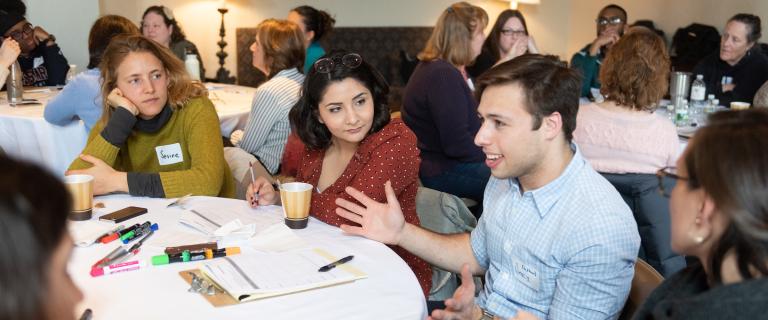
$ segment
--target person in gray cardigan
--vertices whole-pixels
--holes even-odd
[[[768,159],[768,110],[760,109],[712,113],[707,126],[698,131],[677,163],[677,168],[663,168],[658,174],[676,179],[677,183],[671,190],[660,185],[661,192],[670,197],[672,249],[681,254],[698,258],[700,262],[688,267],[664,281],[649,297],[635,315],[633,319],[754,319],[768,314],[768,219]]]

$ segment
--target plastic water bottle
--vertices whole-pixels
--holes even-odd
[[[691,91],[690,100],[692,107],[693,114],[701,113],[705,107],[706,89],[706,85],[703,80],[703,75],[698,74],[693,82],[691,86]]]
[[[681,103],[677,104],[675,108],[675,124],[679,127],[687,126],[689,123],[689,111],[688,100],[683,99]]]
[[[185,60],[185,67],[187,71],[190,76],[191,80],[195,80],[199,81],[201,80],[200,73],[200,68],[198,59],[196,54],[191,53],[187,53]]]
[[[18,60],[10,66],[8,75],[6,81],[7,97],[10,104],[18,103],[23,101],[23,92],[24,90],[23,85],[22,72]]]

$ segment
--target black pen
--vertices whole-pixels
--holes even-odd
[[[353,255],[349,255],[336,261],[322,267],[318,269],[318,272],[325,272],[329,271],[339,265],[351,261],[354,257]]]
[[[92,318],[92,310],[90,309],[86,309],[83,313],[79,319],[80,320],[91,320]]]

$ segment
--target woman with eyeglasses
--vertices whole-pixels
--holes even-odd
[[[304,5],[295,8],[290,11],[286,19],[298,25],[304,34],[306,53],[304,67],[304,74],[308,74],[315,61],[325,54],[325,49],[321,46],[320,41],[333,31],[336,20],[327,12],[310,6]]]
[[[385,182],[393,187],[408,222],[419,224],[415,201],[418,184],[419,153],[417,148],[415,135],[399,120],[390,120],[390,112],[387,103],[389,88],[383,76],[358,54],[340,50],[334,50],[315,62],[304,83],[301,97],[289,114],[291,126],[305,147],[300,157],[296,180],[312,184],[315,188],[311,200],[310,214],[321,221],[336,226],[354,223],[337,215],[336,198],[354,201],[344,190],[348,187],[358,188],[370,197],[379,201],[385,201]],[[274,204],[279,201],[279,196],[267,178],[260,177],[248,189],[248,200],[252,206]],[[399,247],[393,247],[394,251],[401,256],[414,272],[426,297],[431,287],[431,268],[426,262]]]
[[[70,196],[62,183],[44,169],[36,166],[10,159],[0,154],[0,226],[0,289],[0,319],[33,320],[75,319],[75,307],[84,296],[74,283],[67,269],[68,262],[73,248],[73,241],[67,231],[67,217],[71,203]]]
[[[23,86],[47,86],[64,85],[69,68],[69,64],[58,45],[54,36],[39,26],[34,26],[25,19],[23,15],[17,12],[0,10],[0,31],[3,35],[3,39],[11,38],[17,42],[20,50],[18,61],[23,74]]]
[[[299,26],[286,20],[267,19],[257,26],[255,40],[251,46],[254,66],[268,76],[268,80],[260,85],[254,95],[251,111],[244,131],[240,130],[233,132],[231,140],[238,148],[225,148],[225,155],[237,181],[252,181],[248,170],[252,165],[255,175],[269,177],[277,172],[286,143],[291,130],[288,115],[289,111],[298,100],[304,77],[302,72],[305,52],[303,35]],[[243,189],[238,188],[238,197],[243,198]]]
[[[533,37],[529,35],[526,22],[522,13],[517,10],[507,9],[500,13],[490,33],[484,43],[480,54],[471,65],[467,66],[467,71],[472,78],[476,78],[492,67],[526,53],[530,53],[535,54],[539,52]]]
[[[465,67],[471,64],[480,52],[485,36],[483,31],[488,21],[488,16],[483,9],[465,2],[458,2],[445,9],[440,16],[429,40],[418,57],[421,62],[417,65],[404,90],[402,114],[403,120],[417,136],[422,159],[419,174],[422,184],[426,187],[476,201],[481,205],[485,186],[490,176],[490,169],[485,165],[486,156],[474,142],[474,138],[480,127],[480,121],[477,115],[477,101],[473,95],[473,86]],[[475,214],[480,214],[478,204]]]
[[[701,262],[690,266],[664,281],[649,297],[633,319],[757,319],[768,313],[768,195],[768,109],[754,109],[741,111],[727,111],[711,114],[708,125],[698,130],[674,168],[666,168],[658,171],[660,179],[664,177],[676,179],[675,188],[668,190],[660,183],[661,192],[670,197],[671,231],[671,245],[674,250],[683,255],[696,257]]]
[[[174,198],[188,194],[224,197],[235,197],[234,179],[224,157],[219,120],[213,105],[207,97],[207,90],[198,82],[192,82],[181,61],[168,50],[156,42],[139,35],[119,35],[111,40],[103,55],[99,66],[102,76],[102,100],[103,109],[101,118],[90,132],[86,146],[79,157],[73,161],[67,174],[87,174],[94,177],[93,194],[98,195],[112,193],[128,193],[134,196],[143,196],[161,198]]]
[[[142,16],[141,27],[142,34],[146,37],[155,41],[165,47],[170,49],[181,61],[185,61],[188,53],[196,55],[199,65],[199,74],[202,80],[205,78],[205,71],[200,53],[195,44],[188,40],[186,36],[170,8],[163,6],[151,6],[147,8]]]

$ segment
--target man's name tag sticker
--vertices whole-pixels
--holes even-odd
[[[513,259],[514,271],[514,275],[517,279],[536,291],[540,290],[540,282],[539,273],[536,269],[524,264],[518,259]]]
[[[155,147],[160,166],[161,165],[168,165],[182,162],[184,161],[183,157],[182,150],[179,143],[176,143],[168,145]]]

